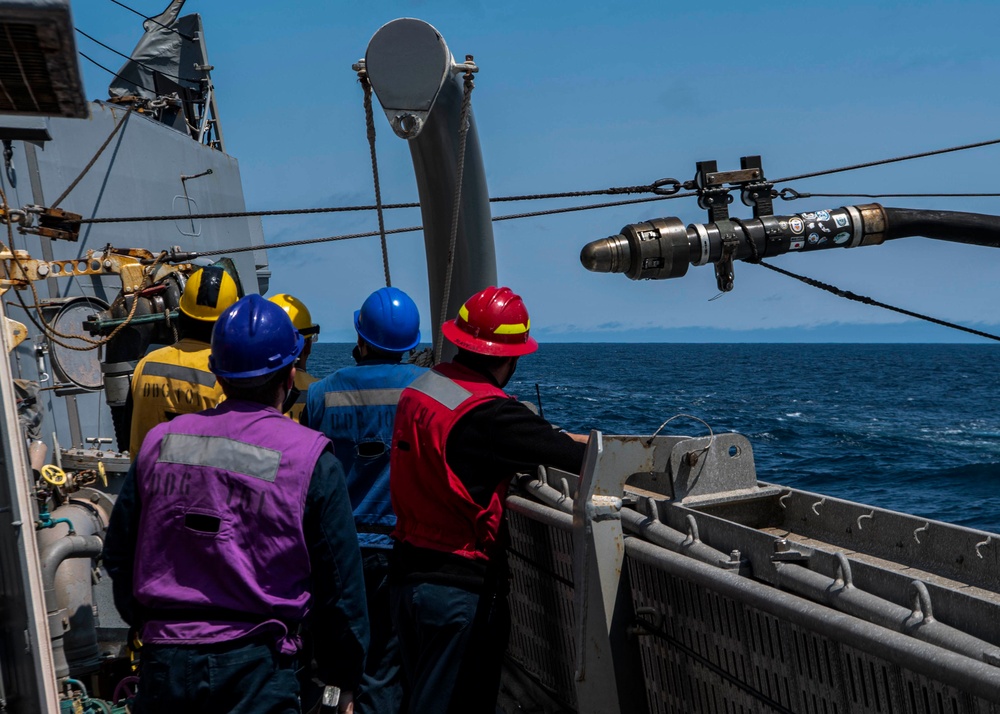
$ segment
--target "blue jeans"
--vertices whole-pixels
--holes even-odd
[[[142,651],[142,664],[139,689],[132,711],[136,714],[218,714],[229,712],[244,714],[300,714],[299,687],[292,658],[276,654],[271,646],[260,643],[235,641],[210,645],[175,646],[147,644]]]
[[[355,714],[397,714],[403,710],[403,687],[398,637],[392,623],[388,577],[389,566],[388,561],[389,549],[361,548],[370,628],[370,642],[363,676],[355,698]]]
[[[495,714],[501,667],[509,635],[510,621],[506,595],[496,592],[494,587],[480,593],[453,586],[423,582],[405,582],[391,587],[393,618],[398,633],[409,713],[414,714]]]

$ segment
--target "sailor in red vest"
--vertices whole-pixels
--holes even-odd
[[[587,437],[562,432],[502,390],[516,370],[519,357],[537,351],[537,342],[529,336],[530,321],[523,300],[508,288],[490,287],[471,297],[461,308],[457,318],[442,325],[443,335],[460,349],[453,362],[438,365],[403,390],[397,408],[391,458],[391,502],[397,518],[390,568],[392,612],[399,637],[409,713],[495,713],[501,666],[509,632],[508,575],[502,525],[506,490],[515,473],[534,473],[542,463],[571,472],[581,471]]]
[[[300,625],[307,624],[315,642],[314,655],[326,685],[341,687],[340,712],[352,712],[351,694],[360,680],[369,636],[361,560],[344,473],[326,437],[283,416],[281,407],[294,382],[294,365],[304,341],[282,309],[257,295],[248,295],[223,312],[214,326],[209,364],[227,397],[219,406],[159,424],[148,433],[118,497],[107,532],[103,561],[113,580],[115,603],[124,620],[139,630],[143,642],[141,684],[133,712],[239,712],[243,714],[294,714],[300,711],[296,670]]]

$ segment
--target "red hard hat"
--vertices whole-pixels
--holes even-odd
[[[530,319],[522,298],[506,287],[488,287],[467,300],[460,309],[458,317],[443,324],[441,328],[445,337],[456,346],[474,353],[495,356],[520,356],[535,352],[538,347],[537,341],[529,336]]]

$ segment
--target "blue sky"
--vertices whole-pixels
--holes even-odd
[[[373,191],[360,88],[351,68],[379,26],[397,17],[419,17],[436,26],[456,57],[473,54],[479,67],[473,101],[491,195],[557,192],[649,183],[661,177],[692,178],[697,160],[716,159],[722,169],[737,168],[741,155],[761,154],[767,175],[776,177],[999,137],[997,93],[1000,63],[994,35],[1000,23],[1000,2],[807,2],[731,3],[465,2],[188,0],[184,11],[202,14],[227,148],[240,162],[248,209],[263,209],[372,203]],[[836,298],[755,266],[737,263],[735,291],[717,300],[711,267],[693,268],[680,281],[640,282],[584,271],[577,256],[585,242],[617,233],[624,224],[673,215],[688,223],[705,220],[693,200],[688,199],[495,224],[499,277],[527,300],[535,334],[547,341],[981,341],[934,325],[904,324],[901,316]],[[907,238],[883,246],[778,257],[775,264],[901,307],[988,330],[1000,330],[996,250]],[[383,280],[377,238],[270,252],[273,292],[292,292],[309,304],[328,341],[352,340],[351,313]],[[995,170],[1000,147],[989,148],[797,182],[796,189],[814,192],[996,192]],[[107,0],[75,1],[76,26],[127,54],[141,35],[141,19]],[[388,203],[417,200],[408,148],[376,113],[383,200]],[[377,229],[374,214],[265,219],[265,236],[272,242]],[[428,309],[422,240],[413,234],[388,237],[393,283],[412,294],[426,317]],[[884,199],[884,205],[1000,213],[1000,199]],[[775,203],[779,214],[819,209],[867,199],[812,199]],[[110,76],[86,61],[82,63],[88,97],[103,99]],[[78,48],[115,70],[123,60],[78,35]],[[570,204],[564,203],[494,205],[495,215]],[[167,0],[128,0],[128,4],[149,16],[161,12]],[[388,213],[387,227],[419,224],[419,212]],[[751,215],[737,200],[733,215]]]

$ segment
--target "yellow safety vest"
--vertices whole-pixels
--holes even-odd
[[[172,345],[151,352],[140,361],[134,372],[131,385],[133,404],[130,445],[131,459],[135,461],[145,435],[155,426],[167,421],[180,414],[192,413],[215,407],[225,398],[214,374],[209,371],[208,364],[210,345],[190,338],[185,338]]]
[[[300,421],[301,414],[304,409],[307,397],[309,385],[319,380],[302,369],[296,368],[294,383],[295,388],[299,390],[299,394],[297,400],[286,414],[296,422]]]

